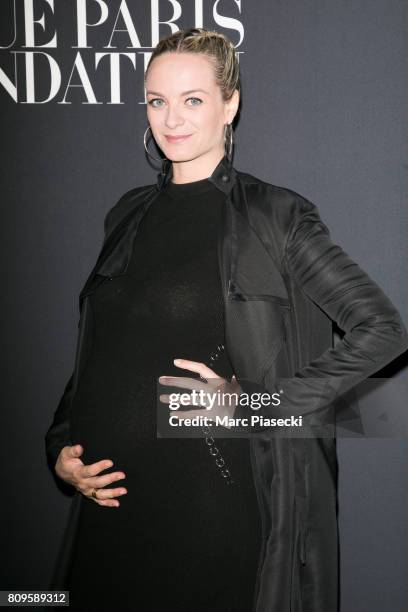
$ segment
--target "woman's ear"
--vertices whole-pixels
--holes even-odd
[[[232,96],[231,97],[225,104],[226,104],[226,118],[228,123],[232,123],[233,120],[238,110],[240,97],[239,90],[235,89]]]

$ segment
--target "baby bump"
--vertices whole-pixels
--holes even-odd
[[[146,439],[156,439],[156,381],[154,376],[128,375],[124,372],[107,372],[91,365],[82,376],[71,406],[71,438],[74,443],[80,443],[84,448],[84,462],[89,463],[105,458],[110,458],[114,461],[120,459],[128,461],[135,457],[138,446]]]

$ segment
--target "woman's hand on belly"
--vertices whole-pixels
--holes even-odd
[[[126,489],[122,487],[118,488],[102,488],[111,483],[126,477],[123,472],[118,471],[100,476],[99,473],[113,466],[113,462],[108,459],[103,460],[87,465],[85,465],[79,457],[83,452],[82,446],[77,444],[72,446],[65,446],[61,451],[56,462],[55,471],[60,478],[73,486],[86,497],[91,499],[102,506],[116,507],[120,505],[116,497],[127,493]]]

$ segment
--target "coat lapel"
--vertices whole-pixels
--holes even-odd
[[[137,231],[138,226],[143,216],[149,207],[159,194],[153,185],[152,188],[142,201],[138,202],[121,220],[106,237],[96,263],[79,295],[79,307],[81,311],[84,298],[92,293],[96,288],[100,284],[107,278],[111,278],[125,273],[132,253],[133,239]]]

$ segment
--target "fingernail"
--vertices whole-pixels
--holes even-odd
[[[179,364],[180,364],[182,360],[180,359],[174,359],[174,364],[178,365]]]

